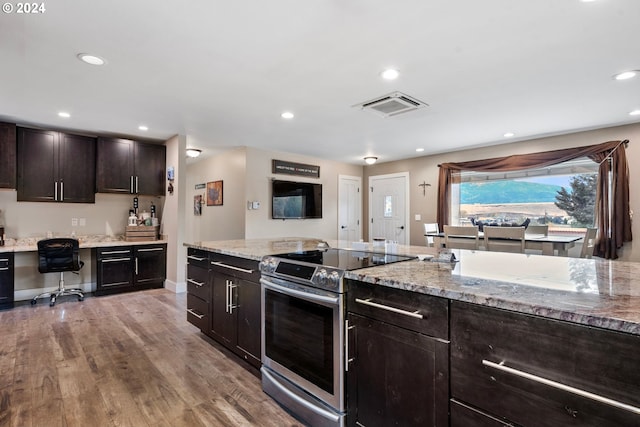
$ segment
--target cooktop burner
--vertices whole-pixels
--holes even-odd
[[[305,262],[334,268],[346,271],[403,261],[410,260],[416,257],[384,253],[378,253],[329,248],[331,249],[327,249],[293,252],[289,253],[272,255],[272,257]]]

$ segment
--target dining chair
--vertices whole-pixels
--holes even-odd
[[[548,230],[549,226],[547,225],[531,225],[530,223],[526,229],[526,234],[534,234],[548,236]]]
[[[507,252],[524,253],[525,249],[525,227],[512,227],[490,226],[484,226],[484,245],[486,250],[491,251]]]
[[[585,236],[582,243],[582,247],[581,251],[580,258],[592,258],[595,244],[597,232],[597,228],[587,228],[587,231],[585,232]]]
[[[439,232],[439,228],[438,223],[424,223],[424,230],[426,246],[432,247],[435,243],[434,236],[428,236],[428,234],[438,234]]]
[[[444,225],[444,244],[447,249],[466,249],[477,250],[479,247],[479,234],[477,226],[458,226]]]

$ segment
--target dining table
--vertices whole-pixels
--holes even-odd
[[[540,250],[543,255],[549,255],[568,256],[568,251],[575,246],[575,242],[582,239],[584,235],[554,235],[534,234],[525,232],[525,249],[536,250]],[[444,231],[437,233],[425,233],[425,237],[433,237],[435,247],[445,247],[444,242]],[[484,233],[479,231],[480,245],[484,243]],[[456,236],[460,238],[464,236]]]

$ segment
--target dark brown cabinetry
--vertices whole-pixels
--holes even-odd
[[[347,422],[349,426],[448,426],[449,377],[448,372],[448,300],[354,281],[348,281],[347,301]]]
[[[93,249],[92,253],[93,265],[92,271],[96,282],[96,295],[102,295],[163,287],[166,276],[166,244],[150,244],[148,245],[126,246],[118,246]]]
[[[144,143],[127,139],[100,137],[98,141],[97,156],[97,191],[103,193],[116,193],[150,195],[164,196],[165,178],[166,149],[163,145]]]
[[[467,426],[469,417],[477,417],[479,425],[493,426],[500,422],[525,426],[623,426],[640,425],[640,336],[598,329],[575,324],[454,301],[451,304],[451,363],[452,427]]]
[[[187,320],[206,334],[210,329],[210,316],[211,286],[209,276],[209,263],[208,252],[192,248],[188,248],[187,259]]]
[[[0,123],[0,188],[16,188],[16,124]]]
[[[13,307],[14,299],[14,253],[0,253],[0,309]]]
[[[52,131],[23,128],[18,128],[17,143],[17,201],[54,202],[95,203],[96,142],[95,138]]]
[[[210,257],[211,308],[211,327],[209,335],[242,357],[256,367],[260,367],[261,335],[260,325],[261,317],[260,288],[259,280],[258,262],[252,260],[212,253]]]

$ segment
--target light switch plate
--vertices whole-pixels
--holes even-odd
[[[421,221],[421,214],[415,214],[415,221]]]

